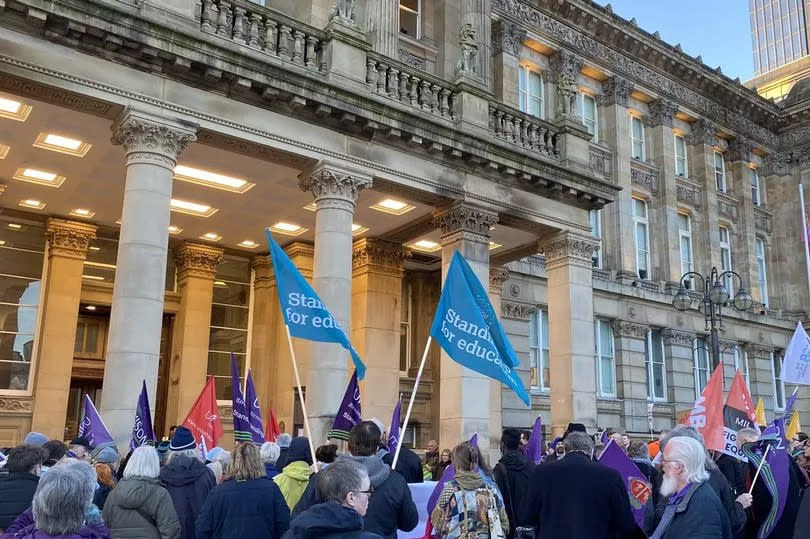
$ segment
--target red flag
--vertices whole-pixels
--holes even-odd
[[[752,426],[756,424],[755,406],[749,393],[742,376],[739,370],[737,370],[730,389],[725,406],[744,412],[745,417],[749,420]]]
[[[687,423],[703,435],[707,449],[722,451],[725,445],[724,440],[723,399],[723,366],[722,361],[713,372],[704,390],[695,403],[693,409],[689,415]]]
[[[272,405],[268,411],[268,417],[265,430],[265,440],[269,442],[275,442],[277,438],[281,433]]]
[[[210,376],[206,384],[194,404],[186,419],[183,421],[183,425],[191,431],[198,443],[202,443],[202,438],[205,437],[205,445],[209,448],[216,447],[218,440],[222,436],[223,431],[218,412],[214,377]]]

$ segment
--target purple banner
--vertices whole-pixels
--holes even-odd
[[[388,444],[388,451],[394,455],[400,442],[399,438],[400,434],[400,422],[402,402],[401,395],[394,409],[389,429]]]
[[[234,439],[236,442],[245,441],[251,441],[250,423],[245,402],[240,383],[240,374],[235,355],[231,352],[232,366],[232,409],[234,429]]]
[[[644,530],[644,521],[645,507],[652,494],[652,487],[646,477],[633,462],[614,441],[610,440],[599,459],[600,463],[616,470],[620,475],[625,483],[633,515],[640,528]]]
[[[142,390],[139,397],[136,409],[135,420],[132,431],[132,436],[129,449],[133,450],[145,444],[150,441],[155,442],[156,440],[153,429],[150,407],[146,385],[144,380],[142,386]]]
[[[768,537],[780,519],[784,510],[789,487],[790,471],[790,458],[787,451],[787,443],[784,437],[784,424],[782,419],[778,419],[764,431],[758,442],[743,444],[742,451],[752,465],[758,467],[765,460],[761,467],[758,481],[763,481],[772,497],[771,507],[757,534],[758,539],[764,539]]]
[[[249,414],[249,423],[252,441],[257,444],[261,444],[265,442],[264,432],[260,408],[250,368],[248,369],[246,385],[245,399]]]
[[[347,441],[349,432],[354,426],[362,420],[360,393],[358,385],[358,376],[357,371],[354,371],[347,388],[331,429],[327,432],[327,438],[333,438]]]
[[[85,402],[84,411],[78,434],[81,437],[85,437],[93,448],[101,443],[113,441],[113,438],[104,424],[89,395],[85,395]]]
[[[525,454],[528,459],[537,465],[542,459],[542,421],[540,416],[538,416],[535,422],[530,436],[527,445]]]

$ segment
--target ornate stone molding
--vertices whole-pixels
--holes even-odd
[[[251,266],[254,271],[254,290],[265,289],[275,286],[275,276],[270,255],[257,255],[252,258],[251,262]]]
[[[498,222],[497,214],[460,201],[452,204],[449,208],[437,211],[434,215],[434,224],[440,228],[442,243],[448,243],[460,238],[489,244],[490,228]]]
[[[97,226],[88,223],[49,218],[46,224],[46,236],[48,240],[48,258],[57,257],[71,258],[85,260],[91,242],[96,236]]]
[[[713,123],[703,118],[700,118],[691,124],[690,132],[686,138],[688,144],[693,145],[703,145],[714,146],[716,143],[716,128]]]
[[[570,264],[570,265],[592,269],[592,254],[599,244],[593,238],[568,231],[560,231],[540,241],[538,247],[540,252],[544,253],[547,271]]]
[[[637,185],[646,189],[652,193],[657,195],[657,177],[654,173],[631,166],[631,184]]]
[[[529,320],[533,313],[537,312],[537,306],[523,303],[505,301],[501,301],[501,316],[504,318],[508,318],[518,320]]]
[[[778,175],[786,175],[790,173],[791,155],[787,153],[779,152],[770,154],[764,158],[761,173],[763,176]]]
[[[191,276],[214,280],[218,266],[223,258],[224,251],[221,249],[199,244],[185,242],[175,251],[175,260],[177,268],[177,278],[179,282]]]
[[[353,212],[355,204],[361,190],[370,187],[372,183],[372,177],[328,163],[320,162],[310,171],[299,175],[299,186],[302,190],[311,192],[315,198],[315,203],[319,209],[327,207],[345,209]]]
[[[613,76],[602,82],[602,93],[597,98],[599,105],[606,106],[610,106],[616,104],[625,107],[628,105],[628,100],[633,88],[632,84],[628,80],[618,76]]]
[[[527,31],[524,27],[507,21],[500,20],[492,22],[491,32],[492,34],[492,54],[506,53],[514,56],[519,57],[523,42],[526,39]]]
[[[426,59],[415,54],[405,49],[400,48],[398,51],[398,56],[400,61],[409,66],[421,70],[426,70]]]
[[[616,319],[612,322],[614,337],[621,337],[641,339],[646,338],[649,327],[645,325],[636,323],[629,321]]]
[[[112,145],[122,145],[126,153],[127,165],[135,163],[155,164],[173,170],[178,157],[185,147],[196,140],[196,128],[192,126],[182,126],[151,115],[126,109],[112,127],[113,133],[111,139]]]
[[[675,345],[692,347],[696,338],[695,334],[671,329],[664,329],[662,332],[662,338],[664,343],[670,345]]]
[[[489,274],[489,292],[500,295],[503,289],[503,285],[509,276],[509,269],[502,267],[490,267]]]
[[[754,226],[756,230],[770,234],[773,230],[773,219],[771,214],[760,208],[754,208]]]
[[[718,213],[723,216],[736,223],[738,216],[738,208],[736,199],[724,194],[719,193],[717,194],[718,200]]]
[[[757,343],[750,342],[743,344],[743,350],[750,356],[755,358],[762,359],[768,358],[770,353],[771,353],[775,350],[771,347],[765,346],[761,344]]]
[[[403,248],[401,244],[373,238],[363,238],[353,243],[352,264],[354,273],[365,272],[385,273],[397,277],[402,278],[405,261],[412,256],[411,252]]]
[[[678,201],[688,204],[696,208],[700,208],[700,194],[697,188],[678,183],[676,186],[676,196]]]
[[[555,85],[557,100],[557,115],[577,115],[575,103],[578,91],[578,77],[584,65],[583,59],[567,49],[560,49],[549,58],[550,68],[548,72],[549,78]]]
[[[730,141],[726,155],[729,162],[742,161],[746,164],[752,162],[753,152],[753,144],[750,140],[740,137],[731,141]]]
[[[643,123],[649,127],[656,127],[662,125],[669,127],[673,127],[673,120],[675,115],[678,111],[678,105],[669,100],[661,98],[654,101],[648,105],[649,114],[643,117]]]
[[[20,397],[0,397],[0,412],[32,412],[32,402],[30,398]]]

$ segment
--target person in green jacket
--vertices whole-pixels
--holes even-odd
[[[308,439],[304,436],[293,439],[288,452],[288,463],[283,469],[273,480],[279,487],[290,510],[294,508],[303,494],[308,484],[309,479],[313,472],[311,468],[313,461]]]

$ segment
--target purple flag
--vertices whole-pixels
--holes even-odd
[[[399,439],[400,433],[400,420],[402,403],[401,395],[394,409],[389,430],[388,444],[387,444],[389,453],[395,454],[400,441]]]
[[[600,436],[600,443],[603,445],[607,445],[610,439],[607,434],[607,428],[605,428],[602,432]]]
[[[251,441],[250,423],[245,402],[240,383],[240,373],[234,353],[231,353],[232,365],[232,406],[234,439],[236,442],[245,441]]]
[[[562,440],[562,438],[560,437],[555,437],[549,445],[550,448],[552,449],[556,449],[556,447]]]
[[[644,521],[645,507],[652,494],[652,487],[646,477],[635,464],[612,439],[606,446],[599,459],[600,463],[616,470],[621,476],[625,484],[634,518],[641,529],[644,530]]]
[[[333,438],[347,441],[349,432],[352,428],[362,420],[360,396],[357,371],[355,370],[350,380],[332,427],[327,434],[327,438]]]
[[[525,454],[528,459],[537,465],[542,459],[542,421],[540,416],[538,416],[535,422],[530,436],[527,445]]]
[[[265,443],[264,432],[260,408],[250,368],[248,369],[246,385],[245,399],[249,414],[249,424],[253,443],[260,444]]]
[[[135,416],[135,420],[132,431],[132,437],[130,443],[130,449],[133,450],[145,444],[150,441],[155,442],[156,438],[154,434],[146,385],[144,379],[141,393],[138,400]]]
[[[104,424],[90,397],[86,393],[85,398],[85,403],[83,415],[78,434],[81,437],[85,437],[93,448],[101,443],[113,441],[113,438]]]
[[[2,462],[6,460],[6,458],[2,451],[0,451],[0,462]]]
[[[781,419],[777,419],[774,423],[765,430],[757,442],[743,444],[742,451],[752,466],[759,467],[764,455],[765,460],[760,470],[759,481],[763,481],[771,496],[771,507],[757,534],[758,539],[764,539],[768,537],[780,519],[784,510],[788,494],[790,475],[790,458],[787,451],[787,445],[784,438],[784,425]],[[768,444],[771,448],[765,453]]]
[[[440,495],[446,483],[453,480],[455,477],[455,468],[453,464],[449,465],[440,478],[432,478],[437,481],[437,484],[430,496],[427,503],[427,515],[430,516],[438,501]],[[478,436],[476,432],[469,441],[470,445],[478,446]]]

